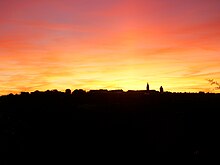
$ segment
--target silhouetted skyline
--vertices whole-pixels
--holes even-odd
[[[177,164],[199,164],[205,161],[219,161],[218,147],[215,146],[219,140],[218,136],[219,122],[219,112],[216,108],[219,104],[220,94],[192,93],[180,93],[162,92],[162,86],[159,91],[151,89],[149,83],[149,90],[132,90],[125,92],[122,90],[97,90],[85,91],[81,89],[74,90],[66,89],[63,93],[57,90],[53,90],[29,92],[23,92],[17,95],[0,96],[0,112],[1,132],[0,151],[17,153],[24,152],[61,151],[70,150],[84,156],[96,154],[94,156],[105,154],[112,160],[118,160],[111,153],[126,154],[126,158],[122,161],[128,160],[127,155],[133,156],[138,153],[138,160],[147,163],[152,160],[158,164],[174,162]],[[7,162],[13,162],[15,159],[7,159]],[[73,155],[69,161],[73,161]]]
[[[100,155],[106,156],[107,161],[112,160],[117,161],[120,157],[124,162],[129,160],[128,155],[136,160],[137,159],[147,164],[151,161],[157,164],[166,164],[172,162],[175,164],[200,164],[205,161],[212,162],[219,161],[219,147],[216,145],[219,141],[219,127],[220,123],[218,105],[219,107],[220,94],[204,93],[177,93],[164,91],[162,86],[157,90],[151,89],[150,82],[144,90],[130,90],[125,92],[122,90],[105,90],[107,89],[85,91],[81,89],[70,90],[69,88],[62,92],[56,89],[52,90],[30,92],[23,92],[15,95],[11,94],[0,97],[0,121],[1,129],[0,152],[12,152],[19,153],[36,151],[40,153],[44,151],[50,152],[71,151],[83,157],[91,156],[100,161]],[[4,164],[23,164],[16,159],[7,159]],[[76,160],[72,154],[68,159],[68,163]],[[117,159],[114,154],[121,155]],[[38,157],[39,162],[45,161]],[[126,158],[121,157],[122,154],[126,156]]]
[[[147,89],[139,90],[129,90],[125,91],[121,89],[115,89],[111,90],[105,89],[95,89],[97,90],[92,89],[87,91],[83,89],[76,89],[70,90],[72,89],[68,88],[64,91],[60,91],[56,89],[41,91],[38,90],[29,92],[27,91],[22,91],[16,94],[28,94],[42,92],[59,92],[67,94],[72,94],[80,92],[82,93],[99,92],[107,92],[111,93],[116,92],[116,93],[118,92],[123,93],[121,92],[125,93],[133,91],[133,92],[150,94],[151,93],[165,93],[163,92],[168,93],[206,93],[202,91],[196,92],[172,92],[164,90],[163,86],[159,86],[161,87],[157,89],[159,90],[153,89],[150,88],[150,83],[147,83],[146,88]],[[209,81],[213,84],[215,84],[217,83],[212,80]],[[7,95],[13,95],[12,93],[8,93]],[[206,92],[209,93],[211,92]]]

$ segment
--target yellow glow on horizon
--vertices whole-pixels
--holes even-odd
[[[206,79],[213,79],[220,83],[220,38],[219,31],[220,27],[219,14],[219,10],[220,2],[201,0],[199,4],[194,2],[173,1],[169,0],[163,1],[140,0],[102,1],[84,3],[81,1],[71,1],[65,0],[61,1],[57,1],[52,5],[45,1],[17,1],[10,5],[4,0],[0,2],[1,9],[0,14],[5,17],[0,18],[0,95],[12,93],[20,93],[21,91],[50,90],[55,89],[63,91],[67,88],[73,89],[104,89],[145,90],[146,84],[149,81],[151,89],[159,90],[159,86],[163,86],[165,91],[178,92],[220,92],[216,85],[211,85]],[[29,6],[28,10],[25,6]]]

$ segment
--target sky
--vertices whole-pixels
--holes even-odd
[[[220,71],[220,0],[214,0],[18,0],[0,0],[0,95],[38,90],[42,91],[56,89],[63,91],[68,88],[89,90],[94,89],[103,89],[144,90],[148,81],[151,89],[159,90],[161,84],[165,91],[178,92],[214,92],[219,93]]]

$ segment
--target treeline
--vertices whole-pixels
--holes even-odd
[[[172,93],[168,92],[160,93],[159,92],[149,93],[145,91],[132,91],[124,92],[120,90],[114,91],[109,91],[103,90],[86,92],[82,90],[76,90],[72,92],[69,90],[62,92],[56,90],[48,91],[42,92],[36,91],[31,93],[23,92],[17,95],[12,94],[0,97],[0,121],[2,138],[1,143],[1,151],[6,151],[57,150],[55,149],[64,150],[71,149],[78,152],[86,152],[93,153],[97,148],[99,152],[97,154],[109,153],[111,149],[115,153],[123,152],[132,155],[138,153],[157,160],[176,160],[179,165],[182,162],[200,162],[210,158],[214,159],[218,152],[215,151],[218,142],[219,118],[219,112],[220,94],[191,93]],[[143,160],[148,161],[142,156]]]

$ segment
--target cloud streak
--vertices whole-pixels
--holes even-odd
[[[150,81],[153,88],[162,85],[174,91],[196,91],[209,88],[209,86],[203,82],[211,76],[216,78],[212,82],[212,86],[219,87],[215,82],[220,81],[220,58],[219,54],[220,50],[220,35],[219,31],[220,27],[220,9],[220,1],[216,0],[154,0],[79,0],[38,0],[34,1],[26,0],[0,0],[0,9],[0,95],[6,91],[17,92],[23,88],[28,90],[32,90],[38,87],[41,89],[53,89],[78,88],[93,89],[109,87],[113,89],[121,86],[124,90],[133,89],[145,89],[145,85],[146,81]]]

